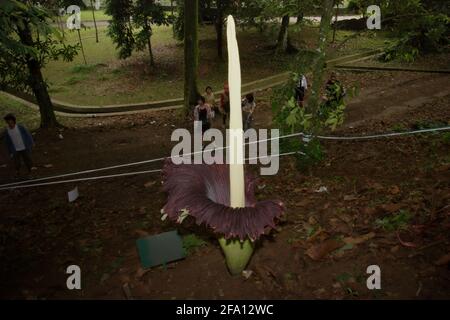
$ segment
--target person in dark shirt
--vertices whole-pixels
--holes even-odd
[[[224,91],[221,95],[220,102],[220,112],[222,113],[223,123],[223,127],[225,128],[227,120],[227,119],[229,116],[230,108],[230,104],[229,87],[227,83],[225,83],[224,86]]]
[[[203,133],[209,129],[210,129],[211,125],[210,121],[212,117],[212,112],[211,108],[206,102],[205,97],[201,96],[198,100],[198,104],[194,109],[194,117],[195,121],[200,121],[202,126],[202,133]]]

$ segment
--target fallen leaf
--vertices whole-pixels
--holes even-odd
[[[372,183],[369,182],[368,185],[368,187],[373,189],[376,190],[382,190],[383,188],[383,186],[379,183],[376,182]]]
[[[374,232],[370,232],[370,233],[356,237],[347,237],[343,239],[344,243],[348,244],[357,245],[365,242],[375,237],[376,234]]]
[[[149,188],[153,186],[156,182],[157,181],[150,181],[144,184],[145,189],[146,188]]]
[[[358,197],[353,195],[347,195],[345,196],[344,197],[344,201],[353,201],[358,199]]]
[[[400,190],[398,186],[394,185],[395,186],[390,187],[388,191],[393,195],[399,194],[400,192]]]
[[[342,246],[342,242],[333,239],[329,239],[322,243],[311,247],[306,251],[306,253],[311,259],[315,260],[319,260],[321,259],[333,251],[341,247]]]
[[[321,186],[321,187],[314,191],[314,192],[319,193],[324,193],[328,192],[328,188],[324,186]]]
[[[135,278],[139,279],[143,277],[146,273],[150,271],[150,269],[143,269],[143,268],[139,266],[139,267],[136,272],[135,277]]]
[[[378,210],[374,208],[370,207],[366,207],[362,209],[361,208],[361,212],[366,215],[374,215],[376,214]]]
[[[393,213],[399,211],[402,207],[402,205],[400,204],[396,204],[393,203],[389,204],[385,204],[380,206],[380,208],[384,211],[389,213]]]
[[[346,223],[337,218],[334,218],[330,219],[330,224],[332,227],[332,231],[338,233],[346,234],[350,234],[352,230],[352,228]]]
[[[247,281],[250,278],[253,273],[253,271],[251,270],[244,270],[242,271],[242,275]]]
[[[414,243],[405,241],[402,240],[398,231],[396,232],[397,236],[398,239],[402,246],[403,245],[404,247],[415,248],[418,246]]]
[[[395,246],[394,246],[390,249],[391,253],[395,253],[399,251],[398,250],[401,248],[397,245]]]
[[[441,266],[446,265],[450,263],[450,253],[447,254],[441,257],[436,261],[435,260],[435,265]]]
[[[130,287],[128,283],[125,283],[122,287],[123,292],[127,300],[133,300],[133,297],[132,296]]]

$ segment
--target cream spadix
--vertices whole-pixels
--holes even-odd
[[[230,118],[229,133],[230,137],[229,142],[229,150],[230,154],[229,158],[230,168],[230,207],[237,208],[245,207],[245,192],[244,177],[243,154],[243,133],[242,122],[241,99],[241,74],[239,53],[236,35],[235,20],[230,14],[227,19],[227,35],[228,57],[228,77],[230,100]]]
[[[228,79],[230,99],[230,115],[229,138],[229,151],[230,205],[231,208],[245,208],[245,190],[244,175],[243,152],[243,137],[242,122],[241,99],[241,74],[239,54],[236,32],[235,22],[233,17],[230,14],[227,19],[227,36],[228,58]],[[224,252],[230,273],[234,275],[240,274],[245,268],[248,263],[253,252],[253,246],[250,240],[241,241],[237,240],[228,240],[221,238],[219,242]]]

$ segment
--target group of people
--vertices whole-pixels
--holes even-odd
[[[6,144],[9,154],[15,165],[16,171],[16,176],[19,177],[22,161],[27,169],[28,176],[31,172],[32,166],[31,151],[34,145],[33,137],[27,129],[23,125],[17,124],[16,117],[12,114],[7,114],[4,118],[7,125],[5,137]],[[230,112],[230,98],[229,87],[226,82],[220,97],[219,105],[216,103],[216,99],[211,86],[206,87],[204,95],[199,97],[197,106],[194,109],[194,119],[201,122],[202,129],[202,133],[211,128],[212,122],[219,113],[222,117],[222,127],[226,127]],[[340,101],[345,95],[345,91],[340,83],[337,79],[336,75],[333,71],[326,85],[326,105],[330,104],[334,101]],[[241,103],[242,111],[243,127],[244,131],[251,128],[256,105],[254,95],[251,93],[245,96]],[[308,84],[305,76],[301,75],[295,88],[295,98],[299,107],[304,107],[305,96],[308,89]]]
[[[227,83],[225,83],[222,94],[221,92],[219,103],[217,105],[216,99],[211,86],[206,87],[204,95],[200,96],[194,109],[194,121],[201,121],[202,133],[210,129],[216,116],[220,114],[222,118],[222,127],[225,128],[229,119],[230,109],[230,98],[229,87]],[[253,114],[256,108],[256,105],[253,93],[251,93],[246,95],[241,104],[242,110],[243,127],[244,131],[252,127],[251,126],[253,121]]]
[[[329,105],[344,98],[345,94],[345,91],[341,83],[337,78],[336,72],[332,72],[326,84],[325,91],[324,102],[325,100],[325,105]],[[304,102],[306,93],[308,89],[308,83],[306,78],[304,75],[300,75],[296,84],[294,91],[294,95],[298,106],[302,108],[304,107]]]

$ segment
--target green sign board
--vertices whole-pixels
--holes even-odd
[[[139,255],[141,260],[141,264],[144,269],[150,268],[156,266],[162,265],[185,258],[186,254],[184,249],[182,240],[176,231],[171,231],[138,239],[136,242]]]

